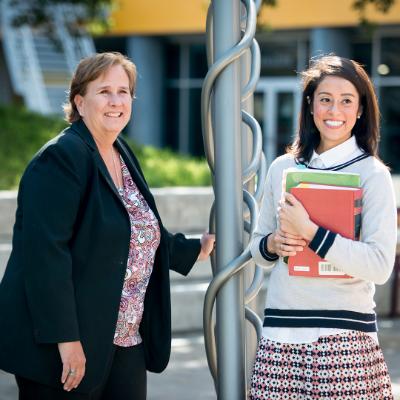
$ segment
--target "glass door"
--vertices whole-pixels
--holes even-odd
[[[278,156],[285,153],[286,147],[291,143],[296,130],[297,118],[300,107],[301,96],[300,83],[297,78],[262,78],[258,83],[254,98],[254,113],[261,126],[263,133],[263,148],[267,161],[268,166]]]

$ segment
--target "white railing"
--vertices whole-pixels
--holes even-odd
[[[66,97],[70,79],[76,66],[80,59],[96,52],[92,38],[87,35],[73,36],[66,25],[78,14],[79,10],[69,6],[56,6],[52,11],[55,23],[55,39],[59,41],[59,46],[55,44],[53,39],[42,29],[34,29],[26,25],[15,27],[12,22],[16,14],[16,10],[11,7],[9,0],[1,0],[1,24],[4,52],[14,92],[22,97],[28,109],[44,114],[60,114],[62,110],[62,105]]]
[[[11,24],[16,13],[9,4],[9,0],[1,0],[1,25],[4,51],[7,65],[14,91],[23,97],[27,107],[32,110],[45,113],[49,111],[49,105],[46,97],[38,59],[37,60],[32,31],[28,26],[15,27]]]

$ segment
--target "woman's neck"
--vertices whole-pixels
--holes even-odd
[[[85,121],[83,117],[83,122],[85,123],[93,138],[95,142],[100,153],[106,153],[110,151],[113,147],[113,145],[117,138],[120,132],[104,132],[95,128],[89,121]]]
[[[108,138],[105,140],[96,136],[92,134],[94,140],[100,153],[103,154],[109,153],[112,148],[113,148],[113,144],[115,140],[115,139],[112,141]]]

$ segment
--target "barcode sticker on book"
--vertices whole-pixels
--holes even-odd
[[[322,261],[318,263],[319,273],[321,275],[345,275],[344,271],[338,268],[330,263],[325,261]]]

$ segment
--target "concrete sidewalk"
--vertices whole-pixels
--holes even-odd
[[[216,396],[211,376],[208,369],[204,347],[203,335],[198,333],[173,338],[171,361],[166,371],[161,374],[148,374],[148,400],[215,400]],[[396,400],[400,400],[400,319],[388,319],[380,321],[380,342],[385,354],[392,380]],[[0,400],[17,400],[17,392],[13,377],[0,371]]]

